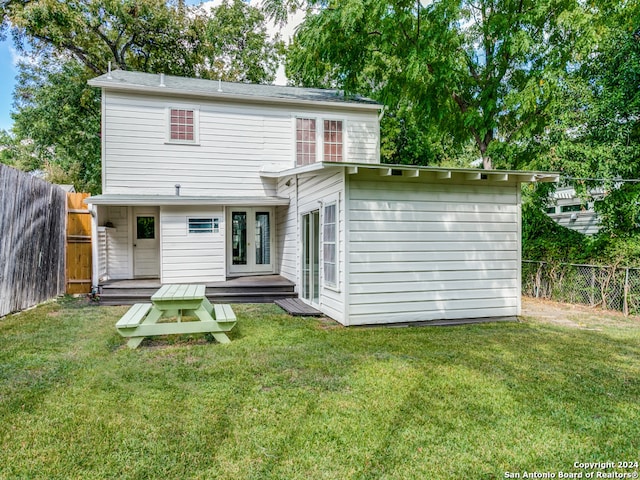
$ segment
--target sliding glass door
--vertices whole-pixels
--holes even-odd
[[[313,305],[319,305],[319,285],[320,281],[319,274],[319,251],[320,219],[319,210],[316,210],[302,216],[302,284],[301,297]]]

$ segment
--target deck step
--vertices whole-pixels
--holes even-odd
[[[308,305],[298,298],[288,298],[274,301],[275,304],[279,306],[291,315],[298,316],[319,317],[323,315],[321,312]]]
[[[207,298],[213,303],[272,303],[276,300],[297,297],[294,284],[279,276],[272,276],[268,278],[262,277],[235,279],[225,282],[216,282],[207,284],[206,293]],[[160,287],[160,282],[143,281],[139,283],[133,280],[109,282],[101,286],[100,299],[100,305],[133,305],[137,303],[149,302],[150,298]]]

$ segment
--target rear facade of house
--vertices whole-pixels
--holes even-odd
[[[496,172],[381,165],[379,150],[379,121],[381,106],[364,98],[346,99],[335,91],[238,84],[118,71],[94,79],[89,83],[102,89],[103,194],[88,199],[94,214],[95,254],[93,285],[108,279],[158,278],[163,283],[210,283],[237,277],[277,274],[295,283],[299,298],[341,323],[351,325],[516,316],[520,309],[520,185],[522,181],[553,180],[553,176],[523,172]]]

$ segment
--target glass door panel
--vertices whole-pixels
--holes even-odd
[[[269,212],[256,212],[255,217],[255,261],[256,265],[267,265],[271,264],[271,256],[270,239],[271,235],[270,220],[270,216]]]
[[[156,208],[150,207],[135,207],[133,214],[134,225],[133,250],[133,274],[135,278],[150,277],[158,277],[160,273],[159,235],[158,217],[158,212]]]
[[[311,285],[310,281],[311,277],[311,253],[310,249],[311,243],[309,239],[311,231],[311,219],[309,214],[302,216],[302,244],[303,248],[302,261],[302,298],[309,300],[311,299]]]
[[[302,298],[315,305],[319,305],[319,234],[320,228],[319,211],[314,211],[302,216],[302,245],[303,249],[302,260]]]
[[[262,273],[273,273],[273,260],[272,252],[273,232],[272,223],[273,213],[272,209],[243,207],[230,210],[228,218],[231,227],[228,239],[228,250],[230,256],[228,262],[230,274],[248,275]]]
[[[232,265],[247,265],[247,212],[232,212]]]

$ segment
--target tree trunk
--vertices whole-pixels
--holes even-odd
[[[489,170],[493,169],[493,165],[491,157],[487,153],[488,148],[490,144],[493,140],[493,131],[489,129],[481,140],[477,135],[475,136],[477,145],[480,151],[483,165],[484,170]]]

